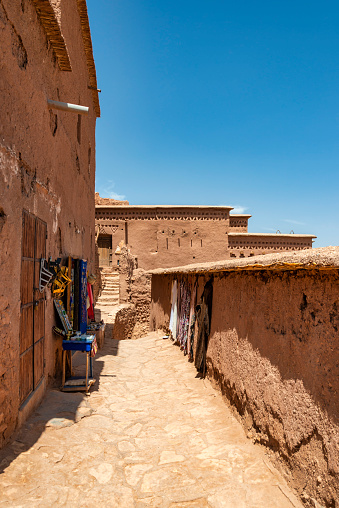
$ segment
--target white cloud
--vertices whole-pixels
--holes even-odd
[[[294,220],[288,219],[283,219],[283,221],[291,224],[305,226],[306,224],[302,222]]]
[[[110,180],[106,182],[106,185],[100,185],[99,189],[98,190],[99,193],[102,198],[108,198],[118,200],[125,200],[126,196],[122,194],[118,194],[114,189],[115,189],[115,182],[111,180]]]
[[[109,198],[117,200],[125,200],[126,196],[125,195],[121,195],[114,192],[110,192],[109,194]]]
[[[272,228],[262,227],[263,230],[273,232],[275,233],[279,230]]]
[[[249,208],[241,205],[231,205],[229,206],[233,206],[233,211],[232,209],[231,213],[239,214],[242,214],[246,212],[248,209]]]

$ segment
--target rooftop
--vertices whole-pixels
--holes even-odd
[[[275,238],[280,237],[287,238],[285,237],[292,238],[302,237],[307,238],[318,238],[314,235],[308,234],[295,234],[269,233],[254,233],[248,232],[244,233],[236,232],[229,232],[228,234],[229,236],[242,237],[266,237],[270,238],[274,237]]]
[[[184,273],[189,274],[208,273],[246,270],[250,271],[263,270],[281,270],[314,269],[318,270],[339,269],[339,246],[331,246],[329,247],[312,249],[283,253],[277,253],[254,256],[249,258],[245,258],[221,261],[187,265],[179,267],[155,269],[147,272],[151,274],[173,274]]]
[[[99,209],[108,209],[108,208],[125,210],[128,209],[148,209],[152,210],[163,209],[198,209],[205,210],[216,209],[220,211],[225,210],[232,210],[234,207],[226,206],[200,205],[122,205],[106,204],[102,205],[97,203],[96,208]]]

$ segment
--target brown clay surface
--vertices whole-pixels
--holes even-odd
[[[97,191],[95,194],[95,205],[120,205],[125,206],[129,205],[129,202],[127,201],[116,200],[111,198],[102,198]]]
[[[200,273],[205,274],[222,271],[228,271],[242,269],[261,269],[261,267],[274,270],[279,268],[282,264],[292,264],[291,269],[300,267],[309,268],[339,268],[339,246],[330,246],[323,248],[309,249],[299,252],[296,251],[292,252],[267,254],[263,256],[259,255],[249,258],[230,260],[224,260],[216,262],[196,263],[188,265],[150,270],[152,274]],[[293,267],[294,262],[297,266]],[[288,269],[287,265],[284,269]]]
[[[109,341],[95,359],[95,369],[98,380],[87,399],[76,393],[49,392],[43,404],[18,435],[13,443],[0,453],[0,464],[4,471],[0,478],[0,507],[22,506],[47,507],[53,506],[85,507],[109,506],[123,508],[268,508],[302,508],[300,504],[262,449],[247,439],[241,426],[224,403],[220,394],[212,388],[209,381],[195,378],[195,370],[171,342],[154,333],[135,341]]]
[[[95,128],[96,115],[92,91],[88,89],[89,76],[78,8],[81,2],[54,1],[56,23],[61,22],[62,35],[65,41],[72,66],[72,72],[61,72],[56,56],[48,39],[35,5],[50,2],[43,2],[0,0],[0,42],[1,52],[0,75],[0,101],[1,107],[0,140],[0,333],[1,340],[0,357],[0,448],[9,438],[18,422],[19,408],[19,357],[20,287],[22,232],[22,215],[25,210],[47,223],[47,245],[46,256],[53,259],[70,255],[88,260],[88,270],[94,271],[94,238]],[[52,336],[52,327],[55,323],[55,312],[49,290],[46,290],[45,321],[39,325],[45,328],[45,364],[43,393],[45,385],[61,373],[61,340]],[[89,115],[78,118],[77,114],[48,109],[47,99],[89,106]],[[32,401],[33,405],[39,402],[40,395],[34,394]]]
[[[212,262],[232,258],[245,258],[256,254],[274,252],[308,249],[312,247],[312,235],[253,234],[247,232],[249,215],[230,214],[232,207],[204,206],[171,206],[159,205],[141,206],[104,200],[98,194],[96,200],[96,226],[97,234],[111,238],[113,253],[122,241],[130,248],[131,252],[138,260],[138,267],[146,270],[184,265],[192,263]]]
[[[238,413],[244,426],[253,438],[271,450],[281,462],[288,477],[308,506],[313,506],[312,497],[326,507],[337,506],[339,487],[339,404],[339,351],[338,347],[339,317],[339,291],[338,287],[339,247],[332,247],[299,253],[265,256],[245,260],[153,271],[152,282],[151,325],[155,328],[169,326],[171,284],[174,277],[183,278],[192,283],[198,278],[200,296],[205,283],[213,276],[213,293],[212,326],[207,355],[208,376],[222,392],[226,399]],[[249,269],[251,264],[262,265],[260,270]],[[284,261],[285,270],[278,270]]]

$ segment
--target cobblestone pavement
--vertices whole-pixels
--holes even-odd
[[[42,405],[16,437],[14,442],[1,452],[0,507],[39,507],[64,506],[68,507],[185,508],[301,508],[299,502],[270,463],[263,450],[247,439],[241,426],[235,419],[218,392],[213,389],[207,380],[198,379],[194,368],[171,341],[153,333],[136,341],[109,341],[96,357],[97,381],[88,398],[80,393],[63,393],[56,390],[50,391]]]

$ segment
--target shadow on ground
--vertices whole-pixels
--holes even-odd
[[[93,413],[90,403],[90,394],[99,390],[101,379],[108,377],[108,375],[102,373],[104,362],[100,359],[107,355],[118,356],[119,341],[111,339],[107,341],[103,348],[98,351],[93,361],[93,376],[96,380],[90,389],[88,394],[82,391],[76,392],[63,392],[57,389],[48,389],[44,398],[41,404],[24,424],[13,436],[9,444],[4,447],[0,452],[0,474],[22,453],[27,452],[39,439],[41,435],[47,428],[58,429],[65,427],[69,427],[77,423],[84,417],[89,416]],[[76,375],[83,375],[85,368],[86,355],[78,351],[72,358],[73,373]],[[110,377],[116,377],[113,373]]]

